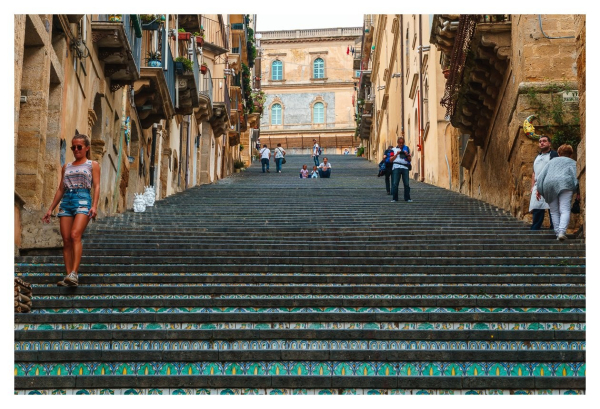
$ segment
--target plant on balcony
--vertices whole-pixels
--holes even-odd
[[[141,14],[140,19],[142,23],[142,30],[157,30],[165,19],[164,15],[146,14]]]
[[[363,156],[365,150],[366,149],[362,146],[357,149],[357,154],[356,152],[357,157],[359,157]]]
[[[109,21],[112,22],[121,22],[122,20],[122,14],[110,14],[109,17]]]
[[[234,169],[242,169],[246,166],[245,165],[244,161],[240,160],[236,160],[235,162],[234,160]]]
[[[189,41],[191,37],[191,33],[186,31],[184,28],[180,28],[178,31],[178,40],[187,41]]]
[[[161,65],[161,53],[158,51],[148,51],[146,60],[149,67],[160,67]]]
[[[204,34],[202,29],[202,33],[200,32],[194,32],[193,35],[198,46],[198,47],[202,47],[204,42]]]
[[[244,145],[240,143],[239,148],[240,151],[243,151],[244,147]]]
[[[175,60],[176,70],[178,74],[183,74],[183,72],[188,71],[193,71],[193,61],[185,57],[177,57]]]
[[[206,63],[202,63],[200,67],[200,70],[203,75],[208,71],[208,67]]]

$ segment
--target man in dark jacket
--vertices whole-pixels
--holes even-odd
[[[392,170],[393,164],[391,160],[391,157],[394,153],[392,144],[387,147],[389,148],[384,151],[384,155],[383,159],[385,164],[385,174],[384,172],[386,189],[388,195],[391,194],[390,178],[392,174]]]

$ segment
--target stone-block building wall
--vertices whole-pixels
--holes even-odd
[[[278,142],[286,149],[299,153],[311,150],[313,138],[318,139],[326,153],[342,153],[344,149],[350,149],[359,143],[354,140],[354,114],[353,99],[355,76],[353,68],[353,56],[349,51],[362,30],[358,28],[334,28],[330,29],[298,30],[267,32],[261,32],[261,85],[266,95],[264,110],[260,123],[260,141],[274,148]],[[274,106],[281,107],[281,124],[273,120]],[[323,60],[323,76],[315,75],[314,66]],[[282,78],[274,77],[274,64],[281,64]],[[319,112],[323,106],[323,120],[314,112]]]
[[[469,109],[459,105],[452,121],[458,125],[454,137],[458,143],[458,157],[452,156],[452,175],[458,174],[461,192],[508,210],[516,217],[530,221],[529,205],[533,162],[538,152],[538,141],[527,138],[522,129],[524,120],[531,115],[535,115],[536,134],[546,134],[555,138],[558,144],[578,139],[580,119],[578,115],[579,109],[576,99],[566,98],[570,91],[578,89],[576,56],[575,23],[573,15],[513,15],[499,23],[482,15],[475,29],[469,55],[489,56],[487,78],[480,76],[481,64],[465,78],[461,90],[476,89],[484,83],[491,98],[479,103],[491,109],[492,113],[487,122],[480,120],[470,127],[463,125],[474,120],[464,115]],[[487,82],[491,76],[498,76],[498,71],[502,74],[497,85]],[[485,54],[489,44],[495,44],[495,54]],[[579,228],[576,218],[572,218],[571,230]],[[465,66],[467,71],[471,68],[468,56]],[[464,98],[460,92],[458,98]]]
[[[586,15],[575,15],[575,30],[577,34],[576,42],[577,46],[576,52],[578,88],[579,92],[579,116],[581,139],[577,149],[577,175],[579,182],[581,198],[581,212],[579,216],[584,235],[585,235],[586,195],[586,96]]]

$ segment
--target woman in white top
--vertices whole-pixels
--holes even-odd
[[[65,164],[62,169],[61,180],[54,198],[42,221],[49,224],[52,212],[60,201],[58,217],[60,218],[60,230],[63,241],[63,255],[67,276],[57,284],[61,286],[78,286],[78,270],[82,255],[82,245],[81,238],[90,220],[96,217],[100,190],[100,168],[98,163],[90,160],[90,138],[85,135],[77,134],[72,139],[71,149],[75,158],[74,162]]]
[[[274,153],[275,153],[276,172],[281,173],[282,169],[282,164],[284,157],[286,153],[284,149],[281,147],[281,143],[278,143]]]

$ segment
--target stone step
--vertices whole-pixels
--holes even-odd
[[[529,312],[508,312],[470,313],[461,312],[449,313],[425,312],[365,313],[360,312],[346,313],[336,313],[324,312],[302,313],[295,312],[281,313],[266,312],[262,313],[243,312],[235,313],[220,312],[220,313],[123,313],[116,314],[96,313],[83,316],[79,314],[15,314],[15,324],[38,323],[76,323],[85,321],[90,323],[99,322],[105,323],[116,322],[120,323],[131,322],[201,323],[212,322],[338,322],[465,322],[545,322],[556,323],[560,322],[585,323],[585,313]]]
[[[307,258],[311,257],[324,258],[346,257],[351,260],[355,258],[387,260],[411,260],[416,257],[421,257],[429,259],[450,258],[458,259],[469,258],[504,258],[511,259],[526,258],[538,262],[543,260],[554,259],[567,262],[572,260],[585,261],[585,255],[582,250],[570,249],[560,249],[554,252],[552,257],[546,257],[537,250],[520,249],[510,250],[501,250],[431,249],[409,250],[403,249],[385,250],[343,249],[331,250],[280,248],[264,249],[256,248],[250,249],[236,249],[236,256],[241,257],[255,258],[262,257],[284,257]],[[90,248],[86,247],[86,253],[83,257],[88,259],[95,258],[100,260],[104,257],[111,259],[122,257],[129,257],[141,260],[147,257],[163,257],[167,259],[175,257],[194,257],[200,259],[210,257],[230,258],[231,249],[165,248],[148,248],[126,249]],[[15,258],[15,262],[22,263],[35,263],[60,262],[59,255],[55,256],[22,256]]]
[[[140,376],[124,375],[116,376],[89,376],[15,376],[15,389],[69,389],[136,388],[135,393],[148,393],[159,388],[172,388],[178,390],[192,389],[201,388],[197,393],[202,394],[210,393],[211,388],[226,388],[232,394],[231,388],[244,388],[289,389],[301,394],[305,393],[305,389],[316,389],[320,390],[349,388],[410,389],[428,390],[435,389],[451,391],[458,390],[472,390],[509,389],[531,393],[535,390],[546,390],[585,389],[585,376],[560,377],[544,376],[419,376],[327,376],[265,375],[261,376],[225,375],[186,376],[182,375],[160,376],[156,375]]]
[[[79,330],[75,331],[58,329],[53,332],[63,333],[63,337],[50,339],[40,337],[39,331],[16,331],[14,345],[15,351],[49,351],[90,350],[112,351],[131,350],[180,350],[203,351],[244,350],[295,350],[312,351],[335,350],[362,351],[437,351],[442,350],[465,351],[538,351],[542,350],[563,351],[584,351],[586,345],[583,334],[581,340],[575,340],[572,336],[569,340],[555,339],[556,333],[551,331],[546,338],[531,338],[515,336],[518,330],[506,331],[510,333],[502,339],[491,341],[476,333],[486,330],[467,330],[455,331],[456,336],[433,340],[425,340],[414,334],[420,330],[408,331],[406,336],[401,340],[380,340],[348,336],[325,338],[319,334],[311,338],[298,338],[289,333],[283,338],[239,339],[239,330],[213,330],[213,336],[207,337],[192,338],[188,332],[179,337],[175,334],[160,330],[135,330],[135,334],[127,330]],[[217,333],[227,334],[231,339],[213,338]],[[467,331],[473,333],[468,341],[463,341]],[[71,336],[73,332],[77,332],[78,336]],[[362,330],[342,330],[345,332]],[[207,330],[191,330],[198,332]]]
[[[158,294],[188,295],[235,294],[271,295],[276,294],[324,294],[331,295],[364,294],[424,295],[435,294],[469,294],[486,295],[525,294],[585,294],[585,285],[579,285],[490,285],[486,284],[468,285],[434,285],[426,286],[394,285],[315,285],[301,284],[293,285],[247,284],[243,285],[217,284],[194,285],[190,284],[174,285],[169,284],[161,285],[114,286],[104,285],[88,286],[83,280],[80,287],[41,286],[34,289],[35,296],[52,295],[112,295],[135,294],[143,295]]]
[[[85,279],[86,285],[129,283],[147,284],[158,283],[248,283],[289,283],[324,284],[328,283],[357,284],[403,284],[407,283],[420,284],[441,284],[448,283],[478,284],[482,283],[493,284],[585,284],[585,275],[542,274],[536,275],[492,274],[451,275],[421,274],[386,275],[374,274],[284,274],[280,275],[270,274],[268,276],[252,274],[182,274],[174,273],[158,275],[153,273],[139,274],[86,274]],[[57,280],[64,277],[60,274],[49,275],[23,274],[22,278],[27,282],[38,285],[46,284],[56,285]]]
[[[324,266],[337,265],[352,266],[356,265],[399,266],[435,266],[476,265],[480,266],[525,265],[535,264],[539,265],[578,266],[585,265],[585,257],[535,257],[511,256],[500,257],[485,253],[481,253],[477,256],[464,256],[447,254],[443,257],[420,255],[415,257],[407,256],[377,256],[373,257],[365,256],[356,257],[340,254],[334,256],[326,253],[319,256],[309,256],[300,254],[295,256],[289,255],[271,256],[246,256],[242,257],[206,256],[197,256],[193,255],[179,256],[168,254],[161,255],[127,256],[114,255],[116,256],[89,255],[83,256],[81,260],[81,264],[126,264],[130,265],[167,264],[183,265],[187,264],[198,265],[240,265],[240,260],[246,265],[317,265]],[[32,256],[19,259],[19,266],[25,266],[31,264],[61,264],[63,259],[59,256]]]
[[[425,266],[409,265],[370,265],[358,264],[350,266],[345,265],[297,264],[257,264],[253,265],[247,264],[162,264],[158,265],[138,264],[104,264],[102,265],[82,265],[78,271],[83,275],[87,273],[117,273],[132,272],[141,273],[145,272],[164,273],[172,272],[181,274],[186,273],[268,273],[345,273],[353,273],[360,272],[365,274],[370,273],[393,274],[413,273],[454,274],[492,274],[496,273],[527,274],[585,274],[585,266],[537,265],[485,265],[429,265]],[[16,264],[15,273],[64,273],[64,266],[56,264]]]
[[[585,351],[539,351],[447,350],[432,351],[428,350],[286,350],[271,349],[270,350],[86,350],[50,351],[15,351],[15,362],[37,363],[42,362],[75,362],[98,361],[108,362],[112,361],[131,362],[186,362],[219,361],[354,361],[385,361],[389,362],[402,361],[455,361],[478,362],[498,361],[502,362],[581,362],[585,361]]]
[[[172,329],[137,329],[133,330],[121,329],[102,330],[94,329],[56,329],[52,331],[20,330],[15,331],[15,341],[79,341],[83,340],[96,341],[158,340],[209,341],[219,345],[216,340],[225,339],[228,347],[237,341],[251,341],[270,342],[276,340],[295,340],[322,341],[334,342],[327,340],[346,341],[361,341],[353,346],[364,349],[380,345],[387,347],[392,344],[371,344],[376,341],[381,342],[386,341],[411,342],[407,349],[420,348],[416,341],[437,342],[437,348],[442,342],[460,341],[463,349],[476,342],[523,342],[522,348],[532,348],[532,342],[585,342],[585,331],[571,330],[501,330],[469,329],[436,331],[415,329],[410,331],[394,329],[379,330],[375,329],[296,329],[292,330],[259,328],[261,329],[186,329],[182,330]],[[504,349],[514,344],[503,344]],[[299,347],[310,347],[310,345],[295,345]],[[325,344],[314,344],[317,346]]]
[[[159,312],[165,309],[174,309],[187,312],[216,311],[220,309],[238,308],[247,311],[255,311],[265,309],[286,312],[293,310],[339,309],[345,311],[350,309],[373,310],[386,313],[386,309],[409,309],[413,311],[430,308],[442,311],[462,311],[471,312],[475,309],[482,312],[491,309],[503,311],[508,310],[522,311],[535,308],[552,310],[575,309],[585,311],[586,300],[572,295],[560,295],[561,298],[552,298],[547,295],[543,298],[509,298],[505,296],[500,298],[465,298],[470,295],[459,298],[442,298],[438,297],[416,298],[411,297],[401,298],[376,298],[372,297],[336,298],[287,298],[277,297],[251,298],[220,298],[203,296],[199,297],[191,296],[187,297],[166,295],[153,298],[133,295],[123,295],[119,296],[101,296],[97,298],[90,296],[41,296],[33,297],[35,308],[31,313],[46,313],[53,309],[59,309],[55,312],[96,312],[100,309],[107,312],[118,312],[131,309],[152,312]]]

